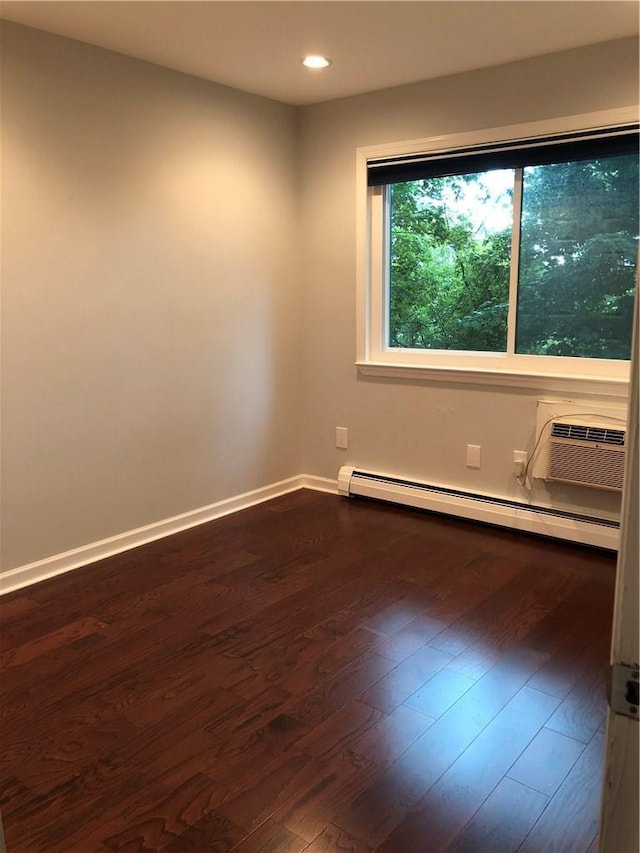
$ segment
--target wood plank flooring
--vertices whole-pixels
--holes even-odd
[[[302,490],[1,598],[0,802],[9,853],[92,851],[217,851],[221,853],[430,853],[587,852],[597,835],[605,708],[604,673],[608,656],[615,568],[611,554],[390,506]]]

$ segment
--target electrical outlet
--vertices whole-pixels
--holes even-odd
[[[481,447],[477,445],[472,445],[468,444],[466,451],[466,467],[478,469],[481,467]]]
[[[335,435],[335,439],[336,447],[340,449],[347,449],[348,445],[348,428],[344,427],[336,427]]]
[[[528,459],[528,452],[513,450],[513,461],[514,475],[519,478],[524,474]]]

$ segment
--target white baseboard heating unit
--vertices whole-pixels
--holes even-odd
[[[361,496],[491,524],[614,550],[618,549],[619,529],[618,522],[518,502],[491,496],[434,485],[369,471],[343,466],[338,473],[338,494],[349,497]]]

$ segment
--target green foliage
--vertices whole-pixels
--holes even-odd
[[[638,234],[639,178],[637,157],[623,156],[525,169],[516,352],[525,353],[617,359],[628,359],[630,355],[635,270]]]
[[[638,231],[638,159],[631,156],[525,168],[519,275],[516,351],[522,353],[629,359]],[[391,347],[500,352],[506,351],[510,261],[511,228],[482,228],[469,212],[493,208],[499,203],[477,174],[395,184],[391,188],[391,232],[389,342]],[[476,200],[468,203],[470,193]]]
[[[470,219],[462,213],[454,214],[444,197],[446,191],[460,198],[468,176],[432,179],[393,185],[391,199],[390,341],[391,347],[493,351],[505,351],[509,283],[510,229],[483,238],[478,236]]]

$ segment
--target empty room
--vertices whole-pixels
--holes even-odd
[[[95,851],[215,851],[219,853],[635,853],[638,849],[638,475],[639,6],[634,0],[260,2],[4,0],[0,5],[2,524],[0,583],[0,852],[91,853]]]

